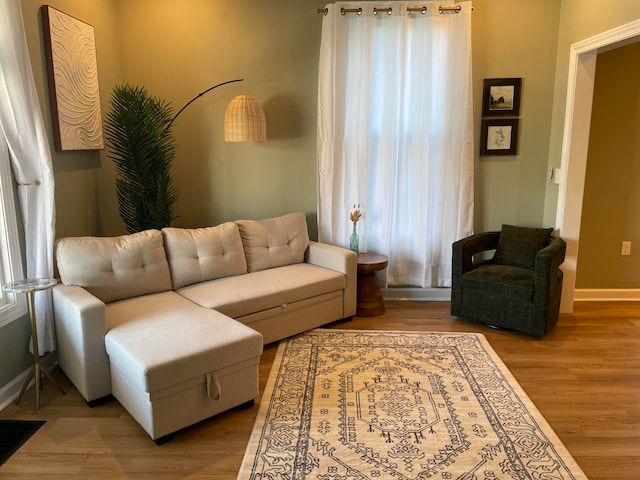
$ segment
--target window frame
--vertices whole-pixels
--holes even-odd
[[[24,271],[22,255],[22,250],[18,228],[17,213],[14,184],[11,166],[10,152],[4,135],[0,131],[0,285],[24,278]],[[1,328],[28,314],[25,295],[7,292],[0,288],[0,328]]]

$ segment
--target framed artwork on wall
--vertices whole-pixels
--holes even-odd
[[[522,78],[501,78],[499,79],[485,79],[483,87],[483,96],[482,117],[508,116],[517,117],[520,111],[520,105]]]
[[[49,6],[45,4],[42,9],[45,50],[55,143],[57,150],[98,150],[104,148],[97,65],[97,60],[94,27]]]
[[[483,119],[481,123],[480,156],[498,155],[516,155],[517,151],[518,135],[519,119]]]

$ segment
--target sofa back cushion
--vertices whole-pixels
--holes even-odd
[[[309,243],[308,233],[305,215],[301,212],[296,212],[273,218],[261,220],[240,220],[235,222],[239,228],[249,273],[270,268],[303,262],[305,252]]]
[[[72,237],[59,239],[56,243],[56,253],[57,265],[61,281],[67,285],[81,286],[105,303],[152,293],[164,292],[171,289],[171,281],[169,267],[164,249],[162,235],[159,230],[147,230],[135,234],[113,237]]]
[[[174,289],[195,283],[235,275],[247,273],[247,267],[241,238],[237,225],[231,221],[214,227],[191,229],[184,229],[167,227],[162,230]]]

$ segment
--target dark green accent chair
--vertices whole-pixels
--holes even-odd
[[[488,232],[476,234],[453,243],[451,307],[451,314],[485,324],[541,337],[546,335],[558,321],[563,274],[559,267],[565,259],[566,243],[561,238],[550,236],[551,229],[539,229],[503,225],[501,232]],[[494,249],[493,258],[481,260],[482,252],[489,252],[483,258],[487,258]]]

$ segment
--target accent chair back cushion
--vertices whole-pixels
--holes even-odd
[[[231,221],[214,227],[188,229],[167,227],[162,229],[174,290],[191,284],[219,278],[247,273],[247,266],[238,226]]]
[[[171,290],[170,272],[163,244],[162,233],[158,230],[147,230],[133,234],[115,237],[72,237],[59,239],[56,243],[56,253],[57,265],[61,281],[66,285],[76,285],[84,288],[101,300],[106,303],[147,294]]]
[[[305,253],[309,243],[309,239],[305,215],[301,212],[296,212],[277,217],[261,220],[240,220],[235,222],[238,226],[244,247],[244,251],[249,272],[253,272],[275,267],[304,262]]]
[[[533,269],[535,265],[536,254],[548,244],[550,236],[552,232],[553,228],[535,228],[516,226],[503,224],[501,230],[493,261],[498,264],[515,266]]]

